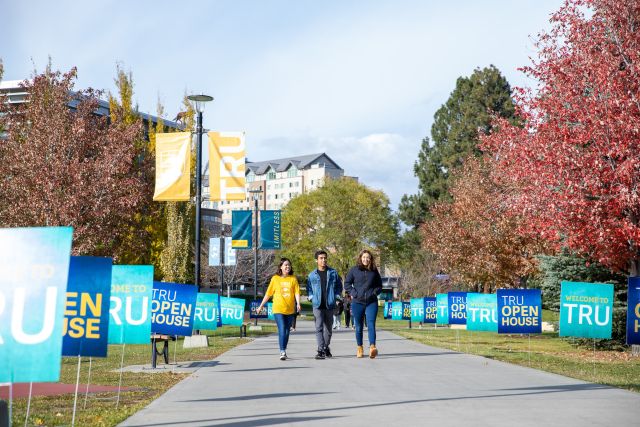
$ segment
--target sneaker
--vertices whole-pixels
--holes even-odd
[[[283,361],[287,359],[287,357],[286,352],[281,352],[280,355],[280,360],[282,360]]]
[[[326,359],[325,358],[325,352],[321,350],[318,350],[317,355],[316,353],[315,359],[320,360]]]
[[[330,351],[329,347],[326,347],[324,351],[325,357],[330,358],[332,357],[332,353]]]

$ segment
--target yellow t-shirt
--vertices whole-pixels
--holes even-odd
[[[299,295],[300,291],[299,284],[295,276],[291,276],[283,277],[278,275],[274,275],[271,280],[266,293],[269,297],[273,296],[273,313],[286,314],[294,314],[296,311],[296,302],[295,295]]]

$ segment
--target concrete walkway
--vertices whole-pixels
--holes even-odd
[[[314,360],[316,345],[311,322],[298,321],[298,332],[292,333],[288,349],[289,361],[278,360],[277,336],[263,337],[225,353],[178,384],[148,406],[124,422],[122,426],[274,426],[278,425],[405,426],[425,425],[446,426],[640,426],[640,394],[581,381],[488,359],[422,345],[388,332],[378,331],[379,356],[375,359],[356,359],[353,330],[341,330],[334,333],[331,347],[334,359]]]

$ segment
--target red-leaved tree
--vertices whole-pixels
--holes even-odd
[[[525,127],[513,126],[504,120],[496,119],[494,132],[482,140],[482,148],[493,153],[498,161],[498,176],[507,185],[515,185],[519,190],[510,201],[513,211],[528,220],[521,231],[542,236],[558,245],[567,246],[614,269],[638,276],[640,264],[640,193],[640,0],[567,0],[561,9],[551,17],[552,29],[539,35],[537,60],[523,71],[540,82],[536,90],[516,89],[517,112]]]
[[[74,243],[73,250],[74,254],[117,256],[118,249],[144,195],[144,181],[136,169],[136,155],[135,142],[141,139],[142,126],[140,122],[124,125],[117,123],[109,124],[107,118],[95,114],[98,104],[97,94],[92,91],[73,92],[76,69],[63,75],[48,68],[44,73],[37,75],[29,82],[25,82],[25,89],[29,92],[28,102],[17,106],[0,103],[0,126],[6,130],[6,138],[0,141],[0,227],[33,226],[74,226]]]

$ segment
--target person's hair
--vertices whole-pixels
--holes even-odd
[[[281,276],[283,274],[282,270],[282,266],[285,262],[289,262],[290,266],[291,264],[291,269],[289,275],[294,275],[294,272],[292,264],[290,260],[291,259],[286,258],[282,257],[279,262],[277,272],[276,274]]]
[[[314,259],[316,259],[317,260],[320,255],[323,255],[328,256],[327,252],[323,250],[317,250],[314,255]]]
[[[368,250],[364,248],[359,254],[357,258],[357,264],[358,266],[361,270],[366,269],[371,271],[375,271],[378,269],[377,268],[373,254]],[[370,262],[368,266],[365,266],[362,262],[362,257],[365,253],[369,255],[370,257]]]

